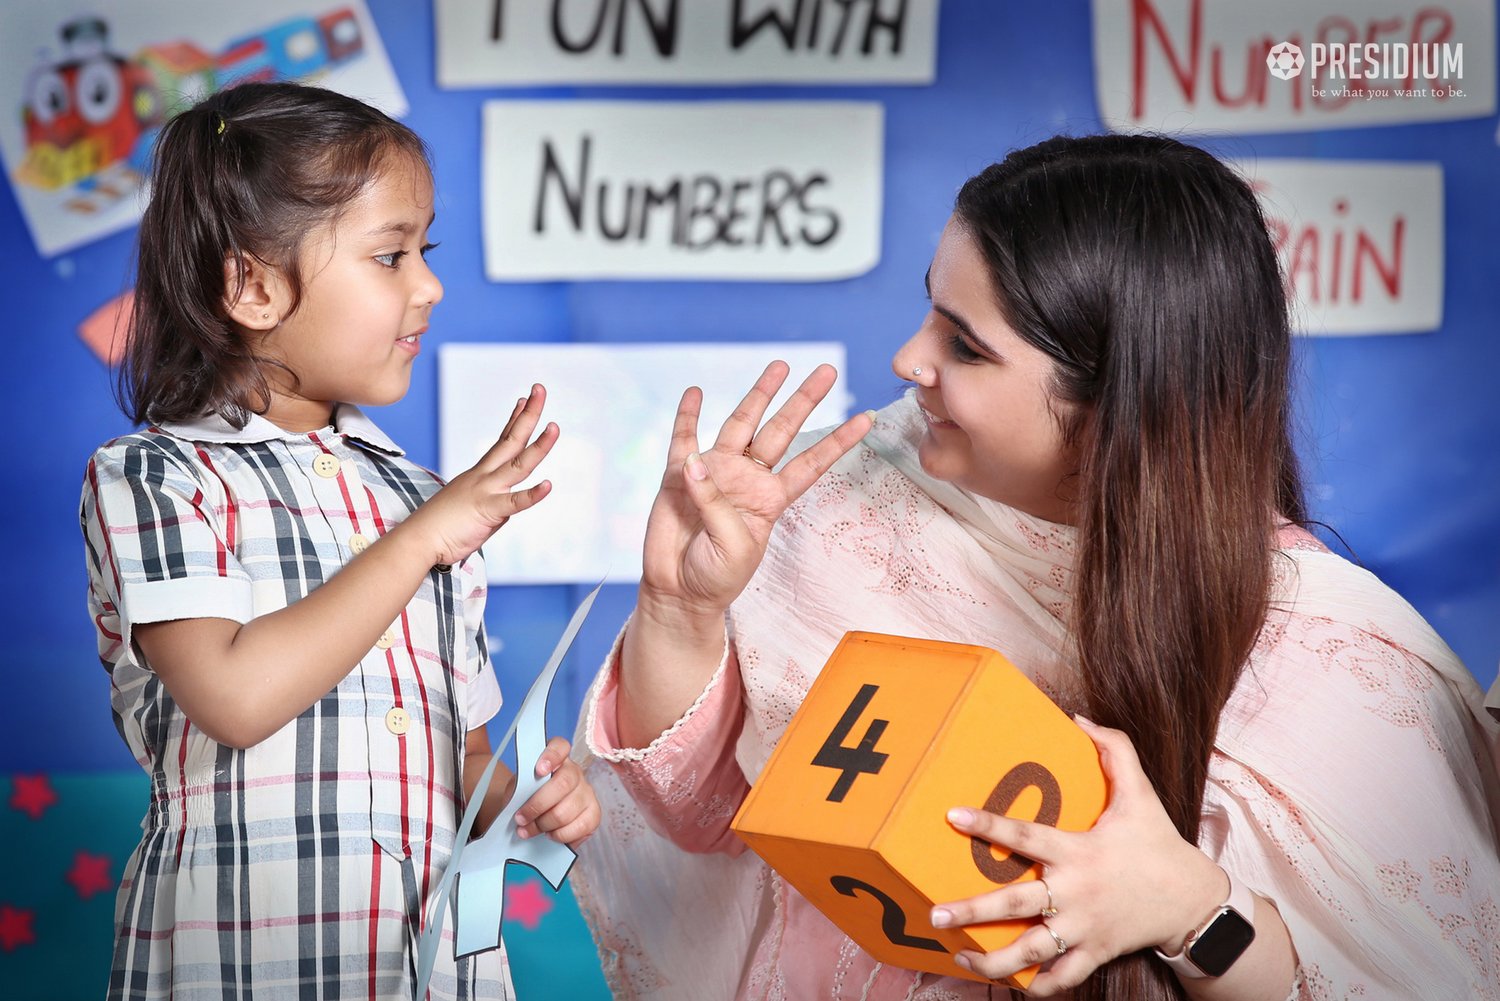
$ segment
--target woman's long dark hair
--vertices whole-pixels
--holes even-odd
[[[954,210],[985,255],[1003,314],[1017,333],[1055,361],[1052,393],[1059,405],[1065,438],[1078,449],[1077,504],[1078,552],[1072,632],[1091,719],[1127,732],[1166,810],[1185,839],[1196,843],[1210,754],[1221,713],[1266,619],[1274,532],[1280,519],[1305,521],[1301,479],[1290,436],[1291,339],[1282,277],[1256,196],[1243,180],[1208,153],[1168,138],[1124,135],[1053,139],[1012,154],[964,184]],[[1075,993],[1077,998],[1152,1001],[1185,997],[1174,975],[1146,952],[1109,962]]]
[[[340,211],[399,154],[428,163],[427,149],[415,132],[376,109],[335,91],[286,83],[246,83],[214,94],[166,124],[153,151],[150,200],[140,223],[134,304],[117,392],[124,412],[137,423],[186,420],[216,412],[239,427],[270,404],[261,361],[228,315],[226,303],[239,294],[226,279],[226,263],[252,257],[278,270],[289,284],[295,309],[304,283],[298,261],[305,235],[316,227],[335,221]]]

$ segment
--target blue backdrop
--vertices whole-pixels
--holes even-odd
[[[435,86],[432,10],[427,2],[368,0],[412,109],[406,119],[433,147],[439,204],[432,263],[447,288],[426,341],[631,341],[844,340],[850,353],[846,377],[859,408],[882,406],[899,390],[888,360],[925,313],[922,278],[959,183],[1009,149],[1060,131],[1098,131],[1088,5],[943,0],[935,84],[923,87],[608,87],[446,91]],[[480,235],[480,107],[489,98],[552,97],[785,100],[838,98],[881,101],[887,114],[881,263],[860,278],[832,283],[636,282],[493,284],[483,278]],[[1441,330],[1428,334],[1300,341],[1301,444],[1317,517],[1337,529],[1363,563],[1410,599],[1488,687],[1500,656],[1500,400],[1494,385],[1500,359],[1491,241],[1500,224],[1495,118],[1444,123],[1263,136],[1216,136],[1205,144],[1225,156],[1437,161],[1445,171],[1446,282]],[[0,417],[15,434],[0,498],[0,658],[8,699],[0,773],[125,773],[137,771],[110,722],[107,678],[99,666],[85,606],[84,557],[75,516],[83,467],[93,447],[128,427],[112,401],[110,374],[74,333],[82,318],[128,285],[133,229],[46,261],[35,252],[8,187],[0,196],[0,236],[11,357],[1,368]],[[585,589],[555,586],[494,589],[487,614],[491,634],[504,641],[496,665],[514,709]],[[607,587],[555,688],[550,729],[570,734],[584,687],[633,601],[632,586]],[[431,350],[420,359],[406,400],[374,416],[417,462],[437,466],[437,376]]]

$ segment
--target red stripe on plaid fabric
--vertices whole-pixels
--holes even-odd
[[[352,529],[357,532],[362,530],[359,521],[350,492],[342,463],[340,463],[335,479],[345,504],[346,512]],[[311,432],[308,437],[326,454],[333,455],[331,449],[322,441],[317,432]]]
[[[102,613],[94,618],[96,626],[100,633],[118,643],[123,641],[123,636],[107,628],[104,624],[104,614],[114,611],[113,607],[106,603]]]
[[[407,857],[412,856],[409,815],[410,795],[408,780],[408,743],[404,734],[398,736],[398,765],[400,772],[399,786],[400,790],[402,844],[403,854]],[[391,680],[394,706],[404,707],[401,685],[393,648],[386,650],[387,665]],[[377,537],[384,537],[386,526],[378,505],[368,486],[362,485],[370,505],[371,515]],[[410,631],[405,628],[406,614],[404,608],[400,619],[403,625],[402,636],[403,644],[409,649],[411,645]],[[338,479],[353,519],[352,509],[353,505],[341,473]]]
[[[219,577],[227,577],[227,548],[214,532],[216,559],[216,565]],[[202,509],[206,502],[206,497],[201,490],[195,489],[191,502],[193,511],[198,520],[206,525],[210,524]]]
[[[427,774],[433,774],[435,766],[433,747],[433,731],[431,707],[426,686],[414,655],[407,609],[402,609],[400,620],[405,649],[417,684],[422,710],[422,722],[426,748],[427,764]],[[424,832],[426,838],[431,840],[435,808],[432,783],[426,784],[426,802]],[[423,852],[422,899],[426,899],[431,887],[431,852]],[[459,708],[455,705],[449,708],[454,721],[452,725],[454,743],[459,743],[464,738],[456,724]],[[404,797],[409,787],[403,769],[402,788]],[[462,774],[457,781],[462,785]]]
[[[223,489],[225,500],[224,542],[229,551],[234,551],[237,546],[236,536],[237,520],[237,501],[227,481],[212,460],[204,447],[200,444],[195,448],[200,460],[219,481]],[[221,565],[221,574],[227,569]]]
[[[413,675],[417,682],[422,711],[422,722],[426,747],[427,767],[426,774],[433,775],[435,771],[430,699],[416,658],[407,608],[403,608],[400,617],[403,645],[409,659]],[[386,521],[377,499],[367,485],[363,485],[376,531],[382,537],[387,531]],[[432,784],[427,782],[424,836],[431,841],[435,809]],[[431,852],[424,852],[421,888],[421,899],[426,900],[431,888],[432,873]],[[403,758],[402,779],[403,808],[407,805],[408,784],[405,776],[404,757],[406,746],[403,740],[402,749]],[[409,843],[409,834],[403,809],[403,844]],[[458,742],[463,737],[454,726],[453,741]],[[456,720],[458,707],[454,706],[450,710]],[[457,777],[457,785],[462,786],[462,774]]]
[[[373,999],[377,997],[376,989],[377,985],[378,926],[380,911],[372,908],[369,918],[368,950],[369,954],[368,981],[368,996]],[[380,900],[380,861],[381,847],[372,840],[371,846],[372,855],[371,885],[369,898],[372,903]]]
[[[188,734],[191,724],[189,719],[184,714],[180,741],[179,739],[177,778],[179,789],[185,791],[186,765],[188,742]],[[186,833],[188,825],[188,797],[183,795],[180,802],[181,816],[176,843],[175,856],[176,862],[180,866],[183,847],[186,840]]]
[[[408,766],[408,742],[404,733],[396,736],[398,753],[401,829],[403,854],[407,857],[411,856],[411,840],[410,836]],[[395,707],[403,706],[399,673],[396,667],[394,648],[386,649],[386,661],[391,681]]]

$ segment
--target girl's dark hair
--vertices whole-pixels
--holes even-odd
[[[1261,630],[1267,613],[1274,535],[1280,519],[1306,520],[1300,475],[1290,436],[1291,342],[1283,281],[1257,198],[1243,180],[1208,153],[1168,138],[1136,135],[1055,138],[1012,154],[968,181],[958,195],[954,213],[983,250],[1003,315],[1018,334],[1055,361],[1052,387],[1064,438],[1078,449],[1076,582],[1072,630],[1091,719],[1127,732],[1167,812],[1185,839],[1196,844],[1209,760],[1221,713]],[[1100,969],[1074,996],[1142,1001],[1185,997],[1173,973],[1144,953],[1119,958]]]
[[[295,311],[304,284],[299,262],[304,236],[321,225],[335,222],[341,210],[399,154],[429,164],[426,146],[411,129],[364,103],[334,91],[288,83],[246,83],[216,93],[168,122],[155,144],[151,174],[151,199],[140,223],[135,298],[118,389],[122,410],[137,423],[186,420],[217,412],[239,428],[269,405],[269,390],[254,349],[228,316],[226,304],[239,294],[226,279],[226,264],[249,256],[279,271],[290,286]]]

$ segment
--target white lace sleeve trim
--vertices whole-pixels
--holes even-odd
[[[730,660],[731,646],[726,632],[725,648],[715,671],[700,694],[680,718],[643,748],[623,748],[601,749],[596,742],[598,705],[605,687],[612,679],[618,688],[617,673],[623,638],[631,622],[627,619],[614,641],[588,698],[586,735],[590,754],[606,762],[641,762],[660,752],[673,742],[676,735],[693,721],[699,709],[721,683]]]

